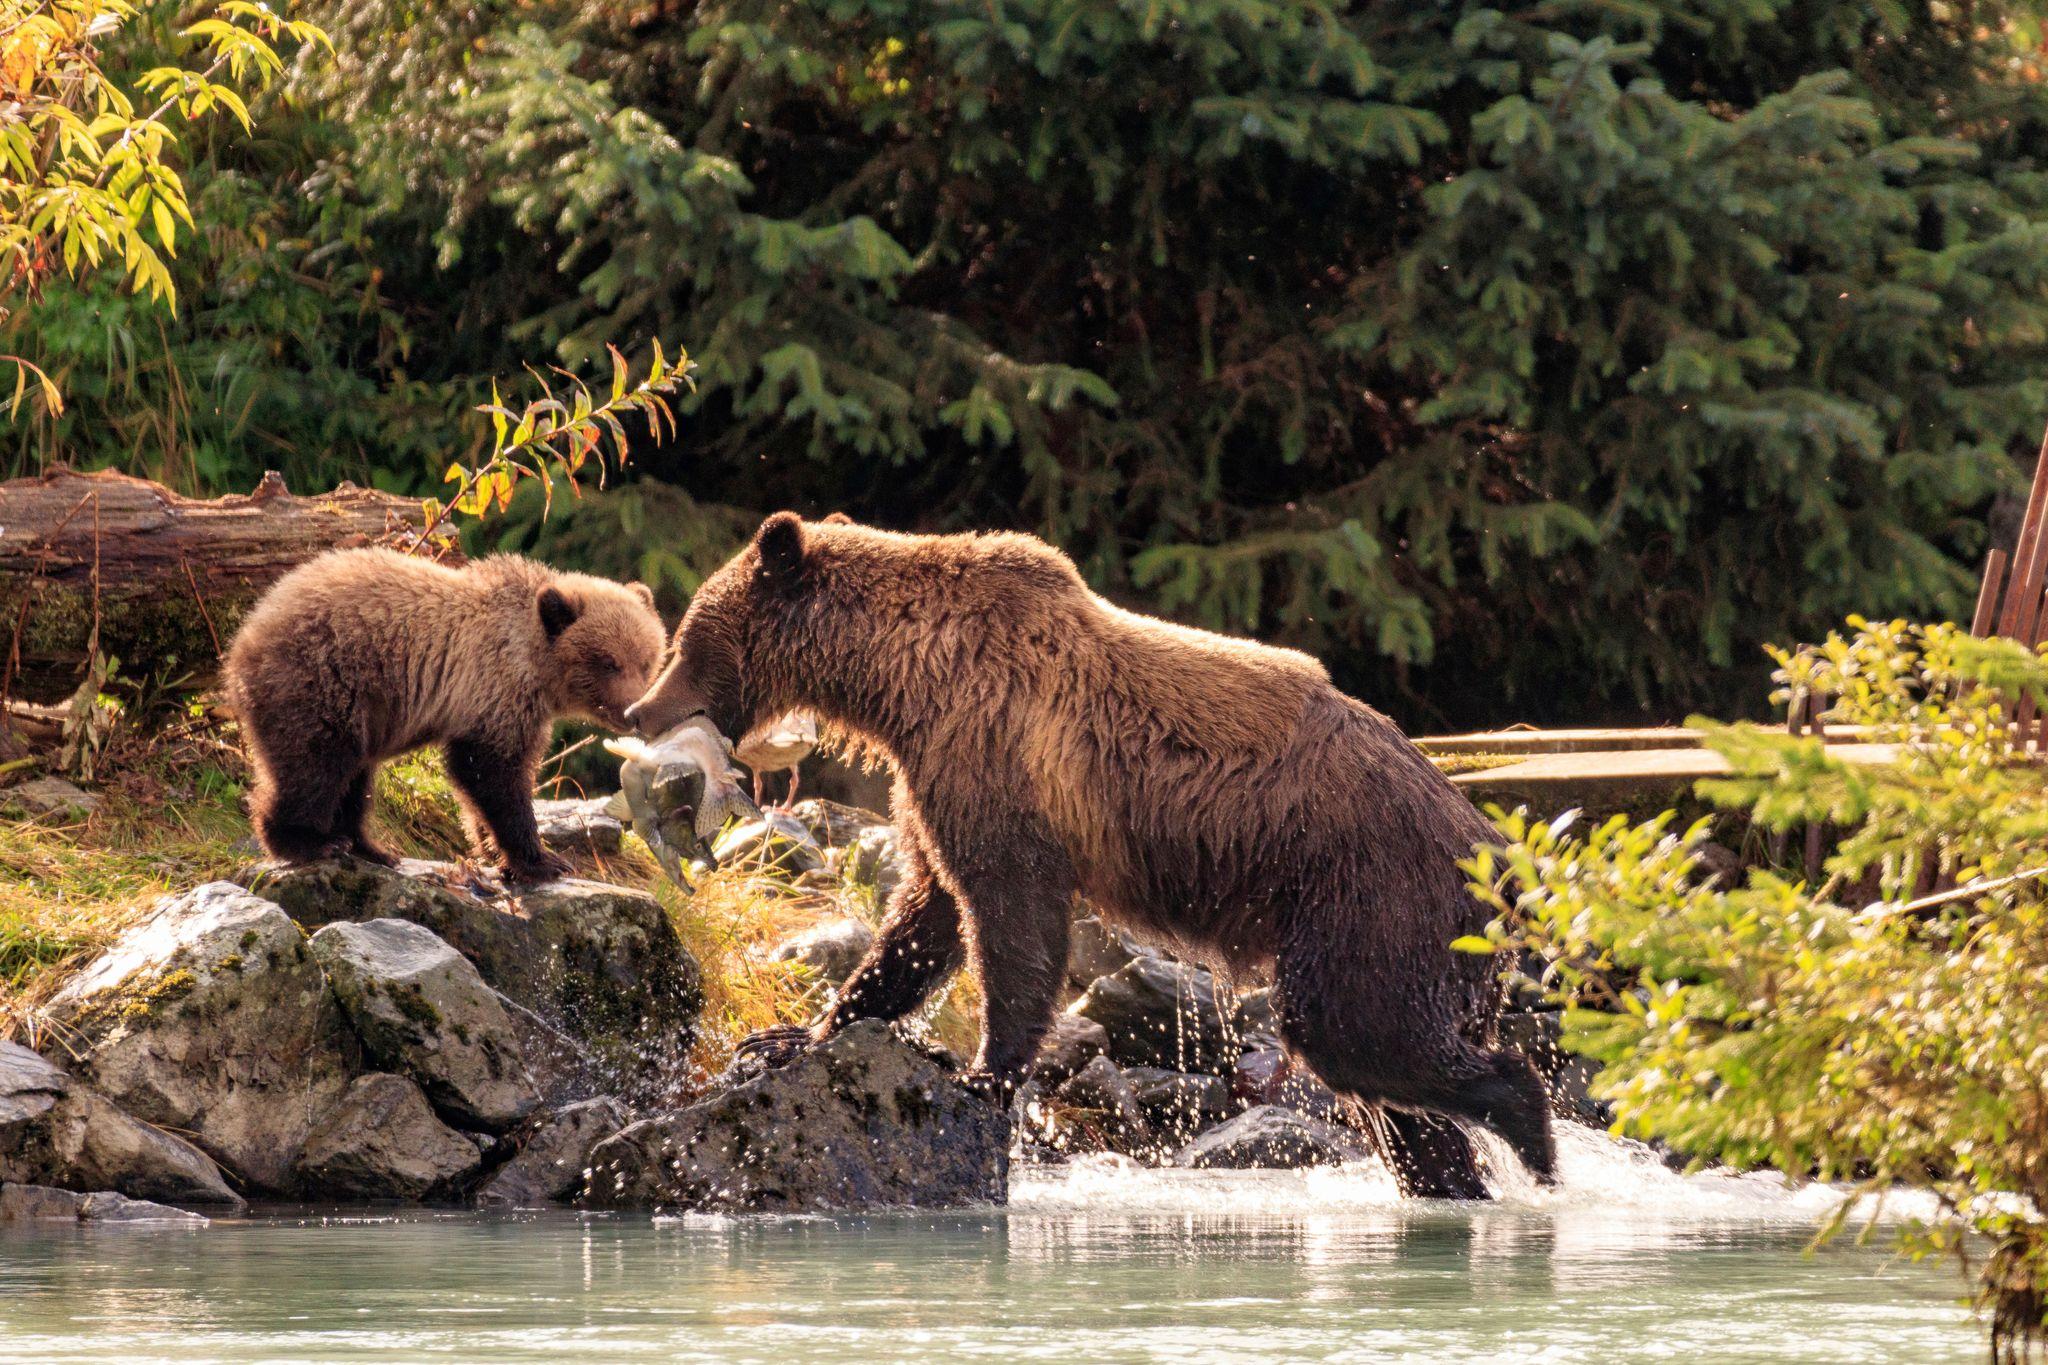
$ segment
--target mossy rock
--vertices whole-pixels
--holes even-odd
[[[658,899],[637,890],[571,878],[488,898],[462,886],[458,871],[447,865],[408,861],[396,870],[348,858],[284,869],[262,864],[237,877],[309,930],[334,923],[386,919],[405,920],[431,931],[473,965],[486,984],[590,1050],[605,1067],[601,1080],[631,1098],[666,1088],[693,1042],[703,999],[700,972]]]

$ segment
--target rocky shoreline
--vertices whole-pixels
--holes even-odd
[[[1006,1114],[955,1083],[959,1060],[878,1024],[857,1026],[775,1070],[693,1076],[689,1064],[703,1001],[698,970],[657,898],[630,888],[568,878],[510,896],[445,864],[410,862],[392,870],[347,859],[281,871],[264,865],[165,899],[62,987],[41,1015],[35,1048],[0,1042],[0,1221],[134,1221],[238,1214],[249,1201],[407,1201],[506,1209],[568,1202],[594,1207],[786,1212],[1002,1203],[1011,1158],[1050,1161],[1093,1150],[1200,1169],[1337,1164],[1369,1151],[1331,1092],[1287,1067],[1264,991],[1235,996],[1205,971],[1147,950],[1084,915],[1076,919],[1069,1005],[1057,1018],[1032,1076]],[[873,813],[813,801],[727,834],[720,857],[772,859],[801,882],[886,887],[895,873],[892,829]],[[857,962],[873,930],[857,917],[822,920],[769,953],[835,983]],[[551,837],[616,850],[622,832],[597,801],[544,806]],[[1526,1045],[1555,1021],[1517,1014],[1508,1027]]]

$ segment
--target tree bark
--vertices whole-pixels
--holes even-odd
[[[83,680],[93,647],[117,662],[118,675],[200,685],[210,680],[240,618],[267,587],[290,569],[328,549],[376,544],[410,545],[424,520],[420,502],[344,484],[330,493],[295,497],[272,471],[252,494],[205,500],[184,497],[154,482],[111,472],[81,474],[60,468],[44,475],[0,483],[0,696],[46,701],[66,696]]]

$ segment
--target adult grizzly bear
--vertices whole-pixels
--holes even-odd
[[[891,760],[905,874],[874,947],[810,1037],[821,1038],[859,1018],[904,1016],[971,955],[986,1002],[977,1071],[1004,1086],[1023,1076],[1050,1021],[1068,952],[1069,905],[1079,893],[1107,917],[1237,976],[1271,971],[1284,1041],[1292,1055],[1359,1105],[1407,1193],[1484,1198],[1469,1142],[1446,1118],[1479,1122],[1502,1136],[1539,1180],[1552,1180],[1554,1157],[1546,1092],[1526,1059],[1493,1046],[1503,987],[1493,962],[1448,947],[1487,919],[1456,865],[1491,828],[1385,716],[1339,692],[1310,657],[1137,616],[1092,594],[1067,558],[1035,538],[1014,534],[917,536],[777,514],[699,590],[676,634],[672,663],[627,718],[652,735],[701,712],[730,737],[784,711],[804,708]],[[753,1040],[770,1056],[802,1042],[786,1029]]]
[[[443,743],[447,773],[461,801],[472,844],[517,880],[531,881],[568,871],[568,864],[541,845],[532,805],[534,773],[555,717],[576,716],[624,729],[624,708],[645,689],[660,663],[665,634],[650,589],[552,569],[514,555],[493,556],[456,569],[383,549],[329,551],[278,580],[245,618],[224,660],[224,692],[242,725],[254,772],[250,811],[260,840],[270,854],[290,863],[349,853],[389,865],[395,861],[364,829],[374,773],[382,761],[429,743]]]

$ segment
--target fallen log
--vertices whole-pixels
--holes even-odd
[[[344,484],[330,493],[295,497],[272,471],[253,493],[206,500],[184,497],[157,483],[112,472],[80,473],[58,468],[44,475],[0,482],[0,696],[47,702],[70,694],[84,677],[93,648],[117,660],[121,676],[205,683],[242,615],[265,588],[293,567],[330,548],[415,541],[424,518],[419,501]]]

